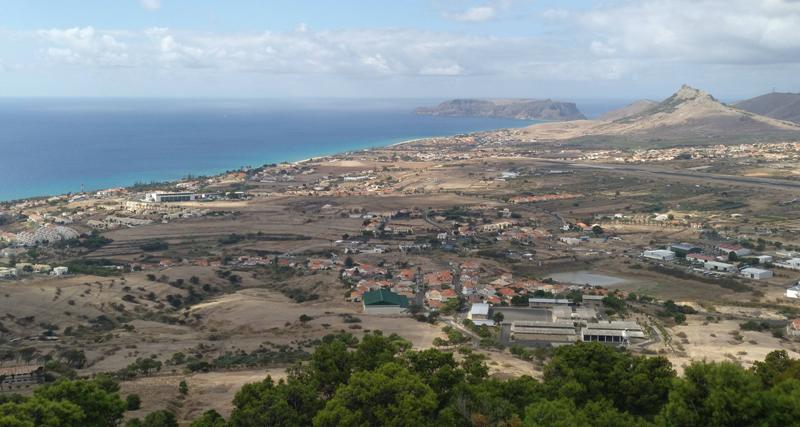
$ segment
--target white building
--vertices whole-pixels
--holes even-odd
[[[737,272],[736,266],[731,264],[721,262],[713,261],[708,261],[703,265],[706,270],[713,271],[727,272],[732,273]]]
[[[785,295],[788,298],[796,299],[800,298],[800,284],[796,284],[786,290]]]
[[[59,266],[54,268],[50,274],[53,276],[62,276],[68,274],[68,267],[64,266]]]
[[[658,260],[665,261],[670,261],[674,260],[676,256],[674,252],[667,250],[649,250],[643,252],[642,256],[645,258]]]
[[[193,201],[197,198],[196,194],[189,192],[168,193],[166,192],[153,192],[151,193],[146,193],[144,200],[148,202],[164,203],[173,202],[180,202]]]
[[[0,279],[12,279],[16,278],[17,274],[17,270],[16,268],[12,268],[0,267]]]
[[[758,259],[759,264],[765,264],[773,262],[773,257],[769,255],[759,255],[754,258]]]
[[[493,326],[495,322],[489,318],[489,313],[490,305],[486,303],[474,303],[471,308],[468,314],[467,318],[477,325],[484,325]]]
[[[762,269],[758,268],[750,267],[749,268],[745,268],[740,271],[741,275],[750,279],[757,280],[762,280],[771,278],[773,276],[773,272],[769,270]]]
[[[782,262],[778,262],[773,264],[776,266],[782,268],[790,269],[795,270],[800,270],[800,258],[792,258]]]

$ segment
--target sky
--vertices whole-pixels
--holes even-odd
[[[684,83],[701,88],[724,100],[742,99],[773,91],[800,93],[800,0],[235,0],[0,0],[0,97],[16,97],[406,98],[494,97],[576,99],[663,99]]]

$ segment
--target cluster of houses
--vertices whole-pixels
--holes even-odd
[[[43,274],[48,274],[57,277],[68,275],[69,271],[68,267],[62,266],[51,267],[50,265],[44,264],[16,263],[14,267],[0,267],[0,279],[15,279],[24,273]]]
[[[747,260],[756,265],[771,265],[774,257],[767,255],[751,255],[751,250],[737,244],[721,243],[715,247],[716,255],[705,254],[702,247],[687,243],[670,244],[667,249],[661,249],[647,250],[642,253],[642,258],[665,262],[674,262],[678,260],[684,260],[694,266],[706,272],[725,274],[737,274],[748,279],[757,280],[765,280],[773,277],[773,272],[766,268],[755,267],[751,265],[741,269],[730,260]]]
[[[511,305],[538,292],[543,293],[560,293],[579,288],[582,286],[550,283],[529,279],[516,279],[510,272],[489,272],[482,268],[480,260],[470,259],[450,269],[424,272],[416,268],[406,268],[391,272],[386,268],[363,263],[346,269],[342,273],[342,277],[353,285],[348,300],[364,303],[364,296],[370,292],[383,291],[406,298],[429,309],[440,309],[451,300],[461,299],[471,304]],[[364,304],[366,310],[368,304]]]

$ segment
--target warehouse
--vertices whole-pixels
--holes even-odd
[[[608,322],[588,323],[581,331],[581,340],[588,342],[596,342],[607,343],[617,345],[627,345],[633,342],[644,340],[646,336],[639,325],[635,322],[625,321],[606,321]]]
[[[550,344],[564,344],[573,343],[578,340],[578,334],[572,321],[558,321],[554,322],[540,321],[518,321],[511,324],[510,335],[510,342],[522,345]]]
[[[755,280],[763,280],[771,278],[773,276],[773,272],[769,270],[751,267],[745,268],[740,271],[741,275],[747,278]]]
[[[365,313],[372,314],[399,314],[405,312],[408,308],[408,297],[399,295],[385,289],[378,290],[365,292],[362,297],[363,309]]]
[[[644,251],[642,255],[645,258],[658,260],[663,261],[671,261],[675,259],[676,255],[675,253],[669,250],[650,250],[648,251]]]

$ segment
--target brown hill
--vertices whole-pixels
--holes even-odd
[[[571,122],[567,124],[546,124],[530,126],[526,130],[530,137],[538,139],[573,140],[590,145],[623,145],[634,146],[709,144],[723,143],[729,144],[747,141],[760,141],[791,138],[800,140],[800,125],[763,116],[723,104],[706,92],[684,85],[675,94],[654,106],[626,115],[614,121],[591,120]]]
[[[800,93],[770,93],[736,103],[736,107],[750,112],[777,119],[800,123]]]
[[[643,99],[634,102],[622,108],[606,112],[596,119],[602,121],[614,121],[640,114],[651,108],[655,107],[659,102]]]

